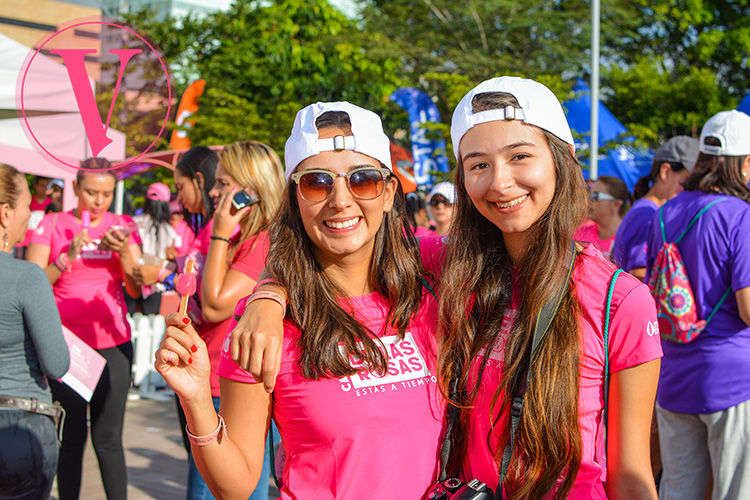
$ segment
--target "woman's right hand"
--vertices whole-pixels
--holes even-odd
[[[148,264],[138,265],[133,267],[133,277],[136,283],[140,286],[151,286],[158,282],[159,274],[162,268],[161,266]]]
[[[265,389],[269,393],[273,392],[277,376],[279,372],[282,352],[284,310],[275,301],[267,299],[258,299],[249,304],[231,334],[230,354],[233,360],[244,370],[250,373],[258,382],[262,381]]]
[[[73,238],[67,252],[68,258],[70,262],[77,259],[80,254],[82,247],[87,244],[92,242],[92,241],[88,234],[88,230],[84,228],[82,231]]]
[[[194,329],[190,320],[187,316],[179,313],[171,313],[165,319],[167,328],[159,349],[155,353],[155,368],[161,375],[182,401],[188,401],[207,393],[210,397],[210,377],[211,367],[206,345]]]

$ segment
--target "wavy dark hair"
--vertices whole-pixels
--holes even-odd
[[[492,433],[504,444],[509,437],[508,415],[522,378],[529,364],[535,320],[542,307],[564,283],[567,275],[567,257],[572,249],[572,236],[583,220],[587,205],[587,192],[578,161],[566,142],[541,129],[552,153],[556,175],[554,199],[530,229],[530,242],[520,262],[513,262],[505,246],[502,231],[477,210],[466,191],[464,170],[460,158],[455,177],[457,199],[440,287],[441,332],[445,335],[439,359],[441,388],[445,392],[457,378],[457,393],[446,395],[459,411],[458,422],[452,435],[452,451],[448,469],[453,474],[459,474],[468,444],[468,419],[481,383],[498,384],[491,405]],[[559,477],[565,476],[554,499],[566,498],[572,487],[581,464],[582,442],[578,421],[579,369],[581,347],[578,300],[572,279],[549,332],[536,351],[509,472],[504,483],[510,499],[539,499],[552,491]],[[477,380],[470,386],[469,372],[480,351],[498,340],[504,312],[511,302],[514,263],[521,294],[518,318],[507,339],[502,380],[481,381],[488,357],[479,365]],[[474,112],[520,105],[512,95],[499,92],[477,94],[472,103]],[[505,449],[501,448],[491,450],[499,463]]]
[[[299,362],[304,377],[308,379],[335,378],[352,375],[359,371],[350,365],[350,356],[358,356],[372,373],[383,374],[387,371],[388,356],[377,336],[353,317],[353,310],[349,307],[342,307],[337,298],[345,296],[345,292],[325,275],[315,256],[314,245],[306,233],[301,218],[296,193],[296,184],[289,182],[284,190],[280,206],[269,227],[270,246],[266,271],[289,292],[289,317],[302,331],[299,343],[302,354]],[[386,323],[392,325],[402,337],[412,317],[417,312],[422,296],[421,278],[423,274],[417,241],[412,237],[404,238],[403,231],[408,226],[403,190],[393,174],[388,181],[398,183],[392,211],[385,213],[376,237],[369,275],[373,288],[387,299],[390,305]],[[348,114],[340,112],[327,112],[317,119],[316,125],[319,130],[330,126],[351,127]]]
[[[77,173],[76,178],[77,183],[80,184],[86,174],[90,174],[95,175],[99,174],[106,175],[110,175],[116,179],[116,175],[109,160],[101,157],[92,157],[81,161],[80,164],[80,168]]]
[[[205,213],[205,220],[194,217],[185,207],[183,211],[185,218],[189,223],[196,235],[212,217],[214,209],[213,202],[208,194],[215,184],[215,177],[216,167],[219,161],[218,154],[206,146],[197,146],[190,149],[181,156],[175,168],[182,175],[192,180],[197,179],[196,173],[200,172],[204,180],[202,189],[200,191]]]
[[[693,171],[683,184],[685,191],[700,191],[708,193],[721,193],[736,197],[750,204],[750,188],[742,174],[742,165],[746,156],[717,156],[700,153]],[[713,146],[721,146],[720,139],[713,137],[705,137],[705,144]]]
[[[159,240],[159,227],[163,224],[168,224],[171,217],[171,213],[168,202],[146,198],[143,207],[143,213],[150,215],[152,223],[151,228],[158,243]]]

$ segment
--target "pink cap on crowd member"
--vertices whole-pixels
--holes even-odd
[[[162,183],[157,182],[150,185],[145,196],[149,199],[165,202],[170,202],[171,193],[169,187]]]
[[[459,148],[461,139],[470,129],[479,124],[493,121],[514,120],[520,120],[528,124],[536,126],[549,132],[575,148],[573,137],[561,104],[555,95],[544,85],[535,81],[517,77],[503,76],[484,81],[465,95],[456,108],[453,115],[451,126],[451,136],[455,155],[459,160]],[[509,106],[503,109],[493,109],[474,113],[472,104],[475,96],[479,94],[500,92],[509,94],[516,98],[521,108]]]
[[[383,131],[380,117],[373,112],[347,102],[319,102],[305,107],[297,113],[291,134],[285,144],[285,176],[288,181],[299,164],[306,159],[325,151],[350,150],[372,157],[389,169],[393,171],[390,153],[390,141]],[[349,117],[351,124],[352,136],[338,136],[327,139],[319,139],[319,134],[315,123],[318,117],[329,111],[338,111],[345,112]]]
[[[175,198],[175,199],[169,202],[169,208],[171,213],[176,213],[183,212],[183,206],[179,200],[179,199]]]

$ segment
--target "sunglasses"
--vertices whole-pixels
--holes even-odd
[[[606,200],[615,201],[618,199],[606,193],[605,193],[597,191],[593,191],[589,193],[589,195],[590,199],[595,201]]]
[[[292,174],[291,180],[297,183],[301,197],[309,202],[321,202],[326,200],[331,196],[336,178],[345,177],[348,189],[355,198],[361,200],[371,200],[377,198],[383,193],[385,182],[391,175],[391,171],[385,168],[368,167],[355,169],[345,173],[334,173],[328,170],[314,169]]]
[[[434,197],[430,200],[429,205],[432,207],[436,207],[440,204],[443,204],[447,206],[453,205],[453,203],[444,198],[440,198]]]

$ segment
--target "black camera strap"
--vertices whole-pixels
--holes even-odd
[[[537,316],[528,368],[521,378],[521,383],[517,394],[513,400],[511,410],[511,418],[510,435],[504,450],[499,471],[499,482],[495,496],[496,500],[502,500],[502,487],[504,480],[507,475],[514,448],[516,433],[519,425],[524,403],[525,393],[528,387],[531,368],[538,347],[548,332],[568,288],[575,261],[575,242],[569,252],[570,256],[566,277],[553,299],[544,304]]]

